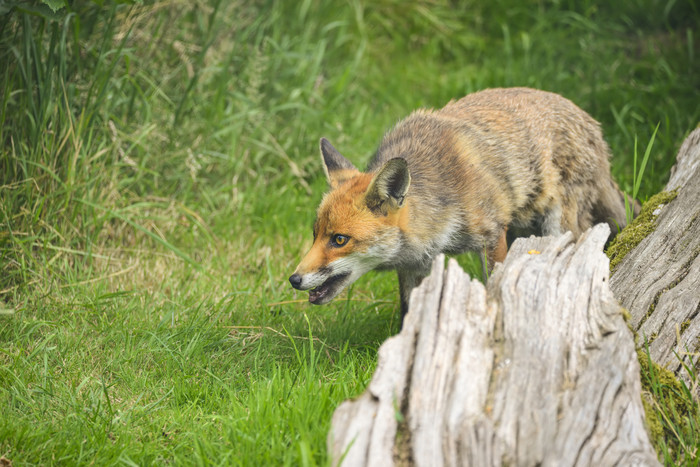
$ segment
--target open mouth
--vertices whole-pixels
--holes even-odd
[[[344,281],[350,275],[348,273],[336,275],[331,277],[322,284],[314,288],[309,291],[309,302],[318,305],[326,303],[334,298],[340,291],[344,285]]]

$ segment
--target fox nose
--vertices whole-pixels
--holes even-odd
[[[302,278],[299,274],[295,273],[289,277],[289,281],[294,288],[299,290],[302,282]]]

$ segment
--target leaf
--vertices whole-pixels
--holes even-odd
[[[58,10],[65,6],[65,0],[42,0],[42,3],[34,2],[20,1],[0,2],[0,15],[11,12],[27,14],[40,17],[50,21],[53,21],[61,19],[62,15],[57,13]]]
[[[42,0],[42,2],[46,5],[55,13],[60,9],[66,6],[65,0]]]

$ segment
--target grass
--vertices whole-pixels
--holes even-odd
[[[285,280],[310,244],[314,210],[326,186],[318,158],[318,140],[323,135],[359,166],[367,162],[384,131],[418,106],[442,106],[449,100],[485,87],[525,85],[561,93],[598,118],[614,154],[612,172],[623,188],[644,200],[662,188],[681,142],[700,119],[700,109],[694,99],[698,86],[698,6],[688,1],[451,2],[434,0],[260,2],[174,0],[150,3],[76,1],[55,10],[62,2],[6,2],[0,9],[0,279],[0,455],[17,464],[163,464],[315,465],[328,463],[325,440],[333,410],[342,400],[361,394],[371,377],[379,344],[399,329],[397,285],[393,274],[369,273],[345,295],[326,307],[312,307]],[[657,446],[668,464],[696,459],[676,446],[698,446],[695,432],[678,430],[678,438]],[[658,125],[640,186],[634,178],[634,141],[650,141]],[[478,275],[478,263],[467,257],[459,259]],[[696,406],[686,416],[699,419]]]
[[[631,195],[632,200],[636,200],[639,193],[639,191],[648,159],[651,154],[653,144],[659,125],[657,126],[652,134],[640,163],[639,169],[637,169],[638,154],[637,147],[637,139],[635,138],[633,157],[633,187]],[[631,224],[634,219],[635,203],[625,196],[624,201],[625,201],[626,221],[627,225]]]

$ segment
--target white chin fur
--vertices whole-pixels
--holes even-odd
[[[311,303],[319,305],[328,303],[365,273],[377,266],[377,262],[366,256],[358,253],[355,253],[339,259],[329,264],[330,273],[322,275],[318,274],[310,274],[302,278],[303,289],[307,290],[310,289],[309,295],[309,299]],[[346,275],[346,277],[333,284],[328,290],[324,290],[325,283],[341,275]]]

